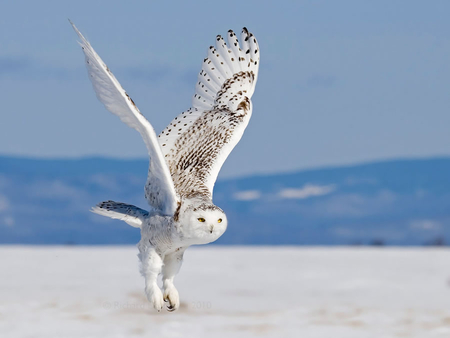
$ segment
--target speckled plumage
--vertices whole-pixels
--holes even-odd
[[[79,31],[72,24],[81,41],[89,76],[97,96],[107,109],[140,133],[147,147],[150,159],[148,177],[145,187],[145,197],[152,208],[150,212],[128,204],[111,201],[101,202],[91,210],[101,215],[122,220],[135,227],[141,228],[141,240],[138,245],[141,263],[141,272],[145,279],[145,291],[149,300],[158,311],[162,310],[164,300],[169,303],[167,310],[172,311],[179,307],[179,295],[172,282],[181,265],[184,251],[191,245],[210,243],[220,237],[228,227],[225,213],[212,202],[213,187],[218,174],[224,162],[241,137],[250,119],[252,112],[251,98],[257,81],[259,62],[259,48],[255,37],[244,28],[241,34],[241,45],[232,30],[227,32],[228,45],[221,36],[216,36],[216,46],[208,48],[208,55],[203,61],[196,85],[191,108],[177,116],[157,137],[151,125],[145,118],[106,65]],[[159,274],[163,275],[163,293],[159,288],[156,281]]]

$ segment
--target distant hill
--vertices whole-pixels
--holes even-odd
[[[229,220],[229,229],[216,243],[224,244],[361,245],[442,245],[450,242],[450,158],[398,160],[270,175],[221,180],[216,184],[213,201],[227,213]],[[90,213],[89,208],[98,202],[109,199],[135,204],[148,209],[142,194],[148,166],[147,160],[119,160],[96,158],[60,160],[29,159],[0,156],[0,243],[45,244],[123,244],[138,243],[139,231],[120,221],[116,221]]]

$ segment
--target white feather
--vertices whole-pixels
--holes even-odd
[[[241,59],[243,56],[242,50],[240,48],[239,42],[237,38],[235,33],[231,30],[229,30],[228,33],[228,47],[232,50],[233,54],[234,61],[233,62],[233,68],[235,73],[242,71],[241,64]]]
[[[229,76],[237,72],[235,71],[234,71],[230,56],[231,50],[228,49],[224,40],[222,36],[218,35],[216,38],[216,49],[221,56],[225,63],[223,66],[229,68]]]

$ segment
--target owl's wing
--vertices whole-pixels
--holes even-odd
[[[202,68],[198,76],[195,95],[192,100],[192,107],[179,115],[162,131],[158,138],[172,177],[177,193],[182,197],[191,197],[199,195],[212,199],[212,192],[218,174],[225,160],[242,136],[251,116],[252,108],[251,97],[254,91],[258,75],[259,61],[259,47],[256,39],[245,27],[241,34],[241,44],[232,30],[228,31],[228,45],[220,35],[216,37],[216,47],[210,46],[208,55],[203,61]]]
[[[173,215],[176,210],[178,199],[170,173],[153,128],[146,118],[142,115],[130,97],[125,91],[109,69],[94,50],[90,44],[78,30],[72,22],[71,23],[80,40],[80,44],[85,55],[87,70],[98,99],[102,102],[109,111],[120,118],[128,126],[137,130],[141,135],[147,147],[150,159],[148,177],[145,189],[145,196],[151,206],[159,210],[168,215]]]

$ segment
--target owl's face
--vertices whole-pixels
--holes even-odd
[[[199,242],[195,244],[204,244],[212,242],[218,239],[225,231],[227,227],[227,219],[225,214],[221,209],[216,206],[203,204],[196,207],[188,208],[180,220],[182,224],[184,236]]]

